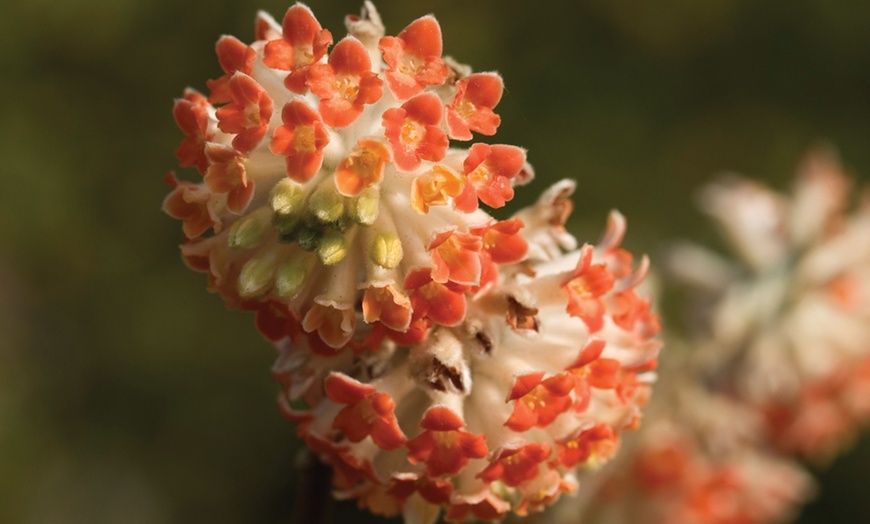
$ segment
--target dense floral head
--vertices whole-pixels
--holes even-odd
[[[714,287],[719,297],[709,317],[707,340],[702,351],[728,383],[725,387],[765,413],[771,438],[784,450],[815,458],[825,458],[850,439],[858,425],[870,417],[870,224],[870,207],[864,201],[852,215],[846,215],[850,184],[833,152],[816,148],[801,164],[792,195],[779,194],[757,183],[732,177],[706,188],[701,199],[704,209],[716,220],[735,247],[745,265],[741,268],[691,246],[678,251],[673,266],[691,279]]]
[[[684,380],[692,376],[690,370],[681,368],[680,377],[670,374],[679,384],[665,392],[658,390],[648,413],[649,420],[638,433],[630,436],[618,458],[589,479],[588,489],[575,499],[557,508],[554,520],[557,524],[589,521],[599,524],[762,524],[790,521],[798,507],[812,495],[813,485],[809,475],[795,463],[765,450],[759,413],[722,395],[714,394]]]
[[[257,18],[257,40],[249,45],[225,36],[216,46],[223,76],[210,82],[207,97],[190,90],[175,105],[175,118],[186,137],[177,152],[182,165],[199,169],[201,184],[166,178],[174,186],[163,208],[183,223],[183,257],[230,306],[255,311],[258,329],[280,350],[274,373],[282,385],[281,406],[312,450],[334,468],[334,492],[378,513],[431,521],[443,510],[448,521],[472,517],[487,520],[538,509],[575,488],[572,470],[600,464],[614,453],[622,430],[635,428],[649,392],[659,348],[657,316],[636,289],[648,267],[620,247],[626,222],[614,211],[602,242],[581,247],[564,229],[574,183],[563,181],[547,191],[537,204],[505,220],[495,220],[483,207],[503,207],[533,174],[522,147],[478,142],[464,149],[454,142],[494,134],[501,120],[494,111],[504,88],[497,73],[474,73],[443,56],[440,27],[432,15],[418,19],[394,36],[387,36],[374,7],[367,1],[362,14],[345,19],[349,35],[335,42],[304,4],[291,6],[280,25],[264,13]]]

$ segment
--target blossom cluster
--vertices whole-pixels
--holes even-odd
[[[865,200],[852,215],[847,214],[851,184],[835,154],[825,147],[811,151],[799,167],[792,196],[785,196],[749,180],[732,177],[709,186],[701,193],[702,207],[710,214],[736,248],[744,264],[740,267],[731,266],[730,284],[722,289],[697,346],[712,368],[719,368],[719,388],[733,391],[738,399],[762,413],[769,438],[781,451],[816,461],[831,457],[853,438],[860,426],[870,418],[870,206]],[[708,281],[724,280],[713,276]],[[727,263],[713,266],[728,268]]]
[[[587,489],[556,513],[556,522],[577,522],[577,518],[606,523],[678,523],[723,524],[736,522],[762,524],[788,521],[814,491],[810,475],[800,465],[802,461],[824,462],[840,452],[870,417],[870,206],[865,194],[850,213],[851,183],[835,154],[826,147],[811,150],[799,167],[792,195],[780,194],[758,183],[731,174],[704,188],[699,197],[700,207],[712,217],[740,257],[734,262],[692,244],[679,245],[670,256],[671,271],[697,294],[702,307],[694,309],[696,326],[685,341],[668,340],[671,350],[660,371],[661,379],[642,430],[626,443],[618,459],[588,479]]]
[[[494,136],[501,120],[495,109],[505,89],[499,73],[475,71],[443,55],[441,30],[434,16],[418,18],[394,36],[388,36],[374,6],[367,1],[360,16],[346,16],[347,36],[336,42],[305,4],[291,5],[280,24],[264,12],[257,16],[252,44],[224,35],[215,47],[222,74],[207,83],[208,95],[189,89],[174,105],[174,118],[185,137],[177,151],[181,166],[199,170],[197,183],[166,176],[172,190],[163,203],[166,213],[182,222],[182,256],[189,266],[208,275],[209,289],[220,294],[229,307],[255,311],[257,328],[278,350],[273,374],[281,386],[280,407],[313,452],[333,468],[333,492],[381,515],[403,514],[409,522],[433,522],[443,510],[446,520],[491,519],[538,510],[576,487],[575,470],[599,466],[614,454],[623,431],[636,428],[649,394],[660,347],[658,317],[638,288],[649,266],[620,247],[625,230],[625,218],[613,211],[600,243],[580,245],[565,229],[574,182],[562,181],[545,192],[536,204],[500,221],[483,209],[503,207],[534,174],[523,148],[474,140],[475,135]]]
[[[663,380],[673,379],[658,389],[646,415],[647,419],[642,429],[625,442],[618,458],[601,470],[586,478],[587,488],[576,499],[558,507],[553,519],[555,523],[593,522],[597,524],[727,524],[731,523],[766,524],[784,522],[795,516],[798,508],[814,493],[813,479],[796,462],[769,449],[765,441],[762,418],[758,412],[726,395],[707,390],[687,368],[681,367],[675,374],[663,372]]]

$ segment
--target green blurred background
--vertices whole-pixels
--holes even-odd
[[[0,523],[50,523],[291,522],[295,503],[299,448],[292,428],[275,409],[276,386],[270,380],[271,348],[256,335],[250,314],[226,310],[218,298],[205,292],[205,278],[184,268],[178,253],[180,225],[162,214],[163,174],[176,166],[174,150],[181,137],[171,118],[172,101],[189,85],[204,91],[206,80],[220,75],[212,44],[224,32],[251,41],[255,11],[265,9],[280,19],[290,3],[276,0],[78,0],[5,0],[0,6],[0,352]],[[383,0],[378,5],[392,35],[421,14],[435,13],[443,27],[445,51],[479,70],[499,70],[508,88],[498,110],[504,120],[497,140],[527,147],[539,178],[516,199],[525,204],[552,181],[569,176],[579,181],[573,230],[583,239],[596,240],[609,208],[617,207],[629,218],[628,246],[655,255],[670,238],[685,237],[712,242],[712,233],[690,203],[694,191],[714,173],[732,169],[785,187],[801,152],[818,138],[831,141],[859,177],[870,175],[870,3],[865,1],[703,0],[534,2],[514,0]],[[867,439],[822,475],[821,496],[804,511],[801,523],[856,522],[870,515],[867,487],[870,445]],[[357,0],[310,0],[318,19],[339,38],[344,14],[359,12]],[[338,516],[354,514],[352,504],[339,505]]]

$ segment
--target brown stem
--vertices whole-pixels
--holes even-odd
[[[332,469],[321,461],[308,450],[304,456],[301,468],[302,478],[297,492],[296,509],[293,522],[311,524],[327,524],[331,522],[333,501],[331,494],[331,483]]]

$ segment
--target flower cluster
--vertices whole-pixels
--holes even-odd
[[[555,522],[585,520],[607,523],[678,523],[723,524],[737,522],[759,524],[787,521],[813,492],[811,478],[796,459],[828,460],[848,442],[870,415],[870,207],[865,195],[854,214],[847,214],[850,184],[835,154],[827,148],[813,149],[799,167],[792,196],[732,175],[704,188],[699,199],[702,209],[713,217],[741,258],[738,264],[689,243],[674,249],[668,265],[672,273],[701,295],[693,314],[698,325],[685,341],[668,340],[670,350],[661,370],[661,381],[641,431],[627,439],[619,458],[586,479],[586,487],[572,503],[556,508]]]
[[[858,427],[870,417],[870,208],[865,201],[852,216],[845,215],[851,186],[835,154],[820,147],[809,154],[800,166],[792,196],[781,195],[757,183],[733,177],[707,187],[701,195],[702,207],[715,219],[744,260],[742,271],[726,262],[693,265],[707,269],[706,282],[726,282],[707,323],[708,333],[698,345],[708,361],[707,368],[716,371],[721,388],[735,392],[739,399],[763,413],[770,438],[782,451],[817,460],[828,458],[853,437]],[[679,267],[686,267],[693,250],[685,250]]]
[[[645,425],[625,446],[617,459],[589,478],[589,485],[576,501],[557,508],[554,521],[558,523],[593,522],[600,524],[728,524],[732,523],[761,524],[784,522],[794,516],[798,507],[813,493],[813,483],[809,475],[794,462],[766,449],[762,421],[758,413],[725,395],[709,392],[693,381],[696,376],[683,367],[668,375],[676,382],[664,385],[668,390],[657,389],[655,399],[649,408]]]
[[[176,122],[186,136],[176,152],[183,167],[196,167],[202,178],[197,184],[166,176],[173,188],[163,204],[166,212],[183,223],[182,257],[192,269],[207,273],[210,289],[220,294],[229,306],[255,311],[257,328],[279,351],[273,374],[281,385],[280,406],[312,451],[333,468],[334,493],[384,516],[400,513],[417,522],[432,522],[443,511],[450,522],[472,517],[490,521],[539,509],[575,487],[574,470],[600,465],[616,451],[621,431],[635,428],[648,397],[659,350],[657,317],[637,290],[649,266],[620,247],[625,228],[623,217],[614,211],[600,243],[581,246],[564,228],[574,184],[564,180],[550,189],[534,205],[505,220],[495,220],[481,207],[502,208],[534,174],[521,147],[478,142],[464,149],[456,144],[495,133],[501,118],[495,113],[504,85],[497,72],[475,73],[442,54],[441,29],[432,15],[415,20],[395,36],[387,36],[376,10],[367,1],[361,16],[346,17],[347,36],[336,42],[304,4],[290,6],[280,24],[264,13],[258,14],[253,44],[222,36],[215,47],[223,75],[208,82],[208,96],[189,89],[173,108]]]

